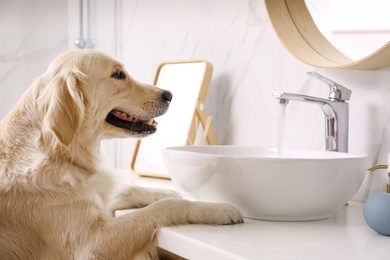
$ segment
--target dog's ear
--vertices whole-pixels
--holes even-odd
[[[74,73],[70,73],[66,76],[55,76],[48,84],[48,102],[46,105],[46,113],[43,120],[43,130],[54,133],[59,142],[66,146],[68,146],[72,143],[84,117],[84,104],[83,97],[78,86],[80,82]]]

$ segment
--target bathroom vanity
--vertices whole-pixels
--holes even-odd
[[[348,205],[341,208],[329,218],[324,220],[303,222],[284,222],[262,221],[250,219],[245,219],[245,223],[241,224],[222,226],[194,225],[186,225],[162,228],[157,235],[157,243],[162,249],[187,259],[223,260],[232,259],[321,259],[388,260],[390,255],[390,237],[383,236],[370,229],[365,222],[363,215],[363,203],[351,201]],[[130,174],[122,172],[120,176],[127,176],[127,181],[141,186],[175,189],[171,181],[166,180],[136,177]],[[118,211],[117,216],[128,213],[128,211]]]

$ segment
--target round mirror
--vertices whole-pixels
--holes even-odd
[[[370,69],[377,69],[390,65],[390,44],[385,38],[385,44],[383,41],[385,35],[381,35],[381,42],[377,43],[376,48],[378,44],[383,46],[367,55],[355,53],[343,53],[332,43],[333,39],[329,41],[326,36],[334,38],[333,30],[330,22],[325,20],[331,19],[325,15],[317,16],[317,23],[325,25],[318,27],[312,17],[306,4],[305,0],[265,0],[268,13],[272,24],[281,41],[284,45],[295,57],[308,64],[316,67],[327,68]],[[321,14],[315,1],[307,0],[312,13]],[[339,42],[342,42],[347,48],[364,49],[355,42],[349,44],[339,37]],[[351,10],[347,11],[344,12],[344,20],[350,20],[352,6],[355,11],[355,0],[349,4]],[[329,13],[329,6],[323,6],[319,8],[328,9],[324,11]],[[370,41],[371,49],[375,45]],[[333,1],[329,0],[330,5]],[[362,39],[357,41],[361,43]],[[335,2],[344,2],[342,1],[334,1]]]
[[[390,9],[390,1],[386,0],[329,0],[305,0],[306,5],[318,29],[334,46],[348,57],[354,60],[359,60],[371,54],[386,44],[390,39],[390,23],[388,23],[388,12]]]

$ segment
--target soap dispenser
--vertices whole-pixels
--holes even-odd
[[[390,171],[389,167],[390,163],[390,153],[388,156],[388,164],[387,168],[389,179],[387,186],[387,191],[381,193],[375,194],[368,198],[364,206],[363,212],[365,220],[368,226],[380,234],[386,236],[390,236]]]

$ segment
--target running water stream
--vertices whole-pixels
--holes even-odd
[[[285,124],[286,110],[287,104],[285,103],[280,103],[279,107],[278,124],[278,138],[277,143],[278,155],[281,155],[283,151],[283,142],[284,136]]]

